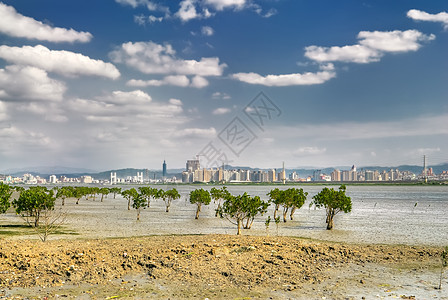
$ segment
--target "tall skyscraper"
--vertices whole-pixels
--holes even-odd
[[[167,175],[167,165],[165,159],[163,163],[162,175],[163,179],[165,179]]]

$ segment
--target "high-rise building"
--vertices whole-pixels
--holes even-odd
[[[163,179],[166,179],[167,173],[167,165],[165,160],[164,159],[162,171],[162,175]]]
[[[336,169],[331,173],[331,180],[334,181],[341,181],[342,177],[341,179],[341,174],[340,170]]]
[[[272,169],[268,171],[268,180],[271,182],[275,182],[276,180],[276,173],[275,169]]]
[[[200,164],[199,160],[187,160],[186,167],[186,171],[189,172],[195,172],[195,171],[200,169]]]

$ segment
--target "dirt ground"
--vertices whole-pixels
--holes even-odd
[[[0,240],[0,299],[45,299],[66,298],[89,299],[248,299],[363,299],[399,298],[404,299],[448,299],[448,283],[445,276],[443,283],[446,289],[438,290],[441,248],[420,246],[362,245],[318,241],[301,238],[221,235],[177,235],[106,239],[51,240],[45,243],[35,240],[18,240],[6,239]]]

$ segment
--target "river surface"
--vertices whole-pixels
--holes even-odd
[[[272,221],[267,231],[265,224],[267,216],[273,217],[273,206],[270,207],[266,215],[257,217],[251,230],[243,230],[243,234],[294,236],[342,242],[387,244],[428,245],[443,246],[448,245],[448,186],[347,186],[347,194],[352,200],[352,212],[336,214],[333,231],[326,230],[325,217],[325,209],[316,209],[308,207],[313,195],[317,194],[323,187],[315,185],[296,185],[310,194],[304,206],[296,211],[294,220],[280,223],[278,227]],[[207,185],[188,185],[168,186],[158,185],[154,187],[166,189],[176,187],[183,197],[173,202],[169,213],[166,213],[163,200],[151,201],[150,207],[142,211],[140,221],[136,222],[136,213],[135,209],[127,210],[127,201],[120,196],[115,199],[111,195],[102,202],[81,199],[79,205],[75,205],[75,199],[67,199],[64,208],[68,213],[65,227],[78,233],[78,237],[88,237],[92,238],[138,236],[165,234],[207,234],[211,233],[236,234],[236,226],[225,219],[214,217],[216,204],[212,203],[203,207],[198,220],[194,219],[196,206],[189,203],[188,195],[191,190],[202,188],[209,190],[214,186]],[[266,194],[275,187],[288,188],[293,186],[279,186],[229,185],[228,190],[235,195],[247,192],[251,195],[267,200]],[[1,217],[3,223],[23,223],[23,220],[13,214],[6,214]],[[133,186],[120,186],[127,189]],[[61,207],[58,199],[57,209]]]

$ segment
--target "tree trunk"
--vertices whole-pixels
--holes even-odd
[[[128,200],[128,210],[130,210],[130,197]]]
[[[140,209],[138,209],[137,212],[137,221],[141,220],[140,219]]]
[[[218,217],[218,212],[221,206],[221,204],[222,203],[218,202],[218,206],[216,210],[215,211],[215,217]]]
[[[254,218],[251,218],[251,221],[248,227],[248,229],[251,229],[251,227],[254,221]]]
[[[274,221],[276,219],[278,210],[279,208],[279,204],[277,204],[275,205],[274,214]]]
[[[283,221],[286,222],[287,222],[286,218],[287,214],[289,208],[285,207],[283,210]]]
[[[39,213],[37,213],[35,217],[34,226],[35,227],[37,228],[39,225]]]
[[[101,198],[101,202],[103,202],[103,200],[104,194],[102,194]]]
[[[169,212],[170,206],[171,202],[170,204],[170,201],[167,201],[166,204],[166,212]]]
[[[198,202],[197,207],[195,219],[198,219],[199,217],[199,213],[201,209],[201,204],[199,203]]]
[[[296,208],[297,207],[293,207],[291,210],[290,217],[291,220],[294,220],[294,217],[293,216],[295,212]]]
[[[333,218],[335,216],[331,215],[328,215],[327,221],[328,219],[327,226],[327,230],[332,230],[332,229],[334,225]]]
[[[243,220],[239,219],[237,221],[237,235],[241,235],[241,221]]]
[[[79,203],[80,198],[78,198],[76,202],[77,206]]]
[[[65,198],[62,198],[62,206],[66,205],[65,204]]]

